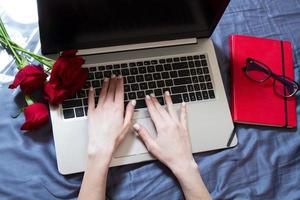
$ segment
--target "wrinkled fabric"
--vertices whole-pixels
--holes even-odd
[[[214,199],[234,199],[293,200],[300,199],[300,130],[294,130],[249,126],[237,126],[237,132],[239,145],[231,149],[197,154],[195,156],[204,181]],[[9,118],[13,114],[17,113],[24,103],[22,95],[17,90],[14,92],[7,89],[8,84],[5,80],[12,79],[16,72],[8,56],[7,67],[0,66],[0,125],[0,199],[66,199],[75,198],[78,194],[82,178],[82,174],[63,176],[57,172],[55,153],[52,132],[50,123],[42,129],[31,134],[22,134],[19,129],[24,120],[23,115],[16,119]],[[232,0],[226,12],[212,36],[216,50],[222,76],[228,97],[230,97],[230,78],[228,35],[233,34],[242,34],[290,40],[293,44],[295,71],[296,81],[300,82],[300,0]],[[120,167],[110,168],[107,187],[107,194],[110,199],[124,200],[131,199],[137,200],[184,199],[182,192],[176,180],[167,168],[157,161]],[[37,46],[38,36],[36,31],[37,23],[27,25],[33,32],[30,42],[26,43],[31,50],[35,50],[33,44]],[[30,31],[8,17],[4,17],[3,20],[20,28],[20,32],[26,34],[29,39]],[[300,120],[300,102],[298,93],[297,98],[297,115]],[[0,16],[4,15],[0,7]],[[298,128],[300,124],[298,119]]]

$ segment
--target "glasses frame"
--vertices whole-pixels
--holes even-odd
[[[277,95],[288,98],[292,97],[300,90],[300,86],[298,83],[291,79],[287,77],[281,76],[283,75],[278,75],[272,72],[272,70],[266,65],[252,58],[247,58],[246,61],[246,66],[242,68],[242,69],[247,77],[252,80],[259,83],[263,83],[264,82],[272,77],[274,80],[273,85],[273,89]],[[276,81],[279,81],[286,87],[282,81],[282,80],[286,80],[290,82],[296,86],[295,88],[296,88],[294,92],[292,94],[288,95],[283,95],[276,90]],[[257,80],[251,77],[248,73],[249,70],[248,69],[250,64],[254,64],[253,63],[257,65],[257,67],[260,67],[260,69],[264,69],[260,72],[266,73],[267,77],[265,79],[261,80]],[[266,68],[267,70],[267,71],[265,70]]]

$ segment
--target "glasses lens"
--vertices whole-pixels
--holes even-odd
[[[294,81],[287,79],[283,77],[279,77],[275,80],[274,87],[276,92],[280,95],[284,97],[290,97],[294,95],[297,91],[298,90],[298,86]]]
[[[260,82],[262,82],[269,78],[271,74],[270,70],[266,67],[262,65],[260,65],[252,61],[247,64],[246,72],[249,77],[254,80]]]

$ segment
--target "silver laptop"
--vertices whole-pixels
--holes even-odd
[[[95,88],[98,96],[104,78],[109,77],[113,74],[123,75],[125,84],[125,105],[132,99],[136,99],[137,103],[134,120],[148,128],[152,134],[156,134],[155,128],[149,116],[144,100],[145,95],[154,93],[162,105],[164,105],[163,93],[168,90],[176,107],[184,100],[188,105],[188,123],[193,152],[200,152],[226,148],[237,145],[237,138],[232,136],[234,128],[217,61],[213,44],[210,37],[214,29],[228,4],[230,0],[220,0],[216,1],[208,0],[108,0],[38,0],[39,21],[42,52],[48,56],[56,55],[63,50],[72,49],[78,49],[80,55],[84,56],[86,62],[84,66],[90,73],[84,89],[57,107],[50,106],[50,111],[59,173],[68,174],[85,171],[88,135],[87,128],[87,97],[88,89],[91,85]],[[110,166],[117,166],[156,159],[149,154],[143,143],[131,132],[117,150]]]

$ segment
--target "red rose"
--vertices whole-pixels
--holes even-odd
[[[34,103],[25,108],[24,111],[25,118],[26,120],[24,124],[22,125],[21,130],[34,130],[39,128],[47,122],[49,117],[48,116],[48,110],[46,106],[44,104],[40,103]]]
[[[49,82],[45,85],[44,89],[45,93],[45,97],[51,104],[56,105],[62,103],[66,99],[71,96],[72,96],[77,92],[81,90],[85,83],[87,78],[87,72],[81,67],[84,63],[84,59],[82,57],[76,56],[76,50],[67,51],[63,52],[61,56],[58,58],[53,66]]]
[[[10,85],[9,86],[10,89],[14,89],[19,86],[20,86],[21,90],[26,94],[29,94],[36,90],[43,87],[45,81],[47,77],[47,76],[44,72],[43,68],[40,66],[31,65],[27,65],[18,72],[15,77],[14,82]]]

